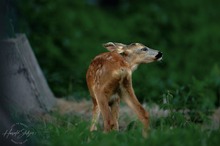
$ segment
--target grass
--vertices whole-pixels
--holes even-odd
[[[88,128],[90,123],[88,121],[76,116],[54,114],[53,115],[56,119],[55,121],[46,123],[42,122],[35,124],[36,134],[33,138],[32,142],[36,145],[46,145],[50,146],[55,145],[63,146],[74,145],[99,146],[113,146],[126,146],[149,145],[149,146],[156,145],[173,146],[171,145],[180,146],[193,146],[197,145],[204,146],[213,146],[218,145],[220,141],[219,137],[220,133],[220,130],[212,130],[204,127],[205,124],[199,124],[188,120],[179,114],[173,114],[172,116],[174,120],[170,117],[163,118],[156,120],[151,120],[151,128],[147,138],[143,138],[141,129],[142,125],[137,121],[133,121],[129,124],[128,124],[127,128],[118,132],[114,131],[106,134],[102,132],[101,128],[97,131],[91,133]]]

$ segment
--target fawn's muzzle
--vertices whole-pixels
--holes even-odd
[[[159,53],[155,56],[157,60],[158,59],[159,59],[163,56],[162,52],[157,52]]]

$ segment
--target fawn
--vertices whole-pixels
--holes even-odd
[[[93,103],[93,112],[92,123],[89,131],[97,130],[96,125],[101,111],[104,123],[104,132],[107,132],[111,130],[118,130],[119,128],[118,122],[119,114],[119,104],[121,99],[125,101],[132,110],[137,114],[139,119],[144,125],[144,129],[148,129],[149,125],[149,114],[142,106],[139,102],[135,95],[132,85],[132,72],[137,68],[139,64],[144,63],[149,63],[154,61],[158,61],[162,59],[162,53],[156,50],[151,49],[139,43],[134,43],[127,45],[120,43],[116,43],[110,42],[103,45],[109,52],[103,53],[95,57],[91,63],[88,69],[86,76],[87,83],[89,90]]]

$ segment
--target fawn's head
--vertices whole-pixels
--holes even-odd
[[[147,47],[142,44],[138,43],[134,43],[127,45],[120,43],[116,43],[110,42],[103,45],[106,49],[112,52],[114,51],[122,55],[125,59],[131,66],[133,68],[134,68],[138,65],[142,63],[149,63],[154,61],[158,61],[162,60],[162,52],[155,50],[151,49]]]

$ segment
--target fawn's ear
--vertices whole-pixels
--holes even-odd
[[[126,45],[121,43],[117,43],[109,42],[102,45],[104,46],[104,47],[111,52],[116,50],[119,54],[120,53],[124,52],[124,49],[123,49]]]

